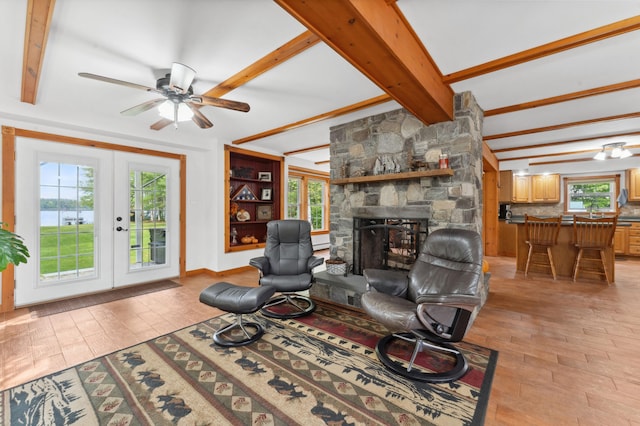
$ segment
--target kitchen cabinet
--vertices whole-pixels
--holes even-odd
[[[640,223],[633,222],[630,226],[617,226],[614,237],[614,250],[615,254],[619,255],[640,256]]]
[[[275,156],[244,150],[229,146],[225,146],[225,192],[226,196],[225,205],[225,252],[231,252],[265,247],[266,233],[266,225],[269,221],[282,218],[284,166],[284,157]]]
[[[628,169],[626,172],[626,177],[628,193],[628,201],[640,201],[640,168],[636,168],[632,169]]]
[[[536,203],[540,202],[547,203],[556,203],[560,202],[560,176],[557,174],[548,174],[544,175],[531,175],[531,202]]]
[[[501,256],[512,257],[516,257],[516,244],[517,240],[516,235],[517,225],[508,222],[500,219],[498,226],[498,255]]]
[[[627,253],[628,249],[627,250],[628,244],[627,239],[628,233],[628,229],[621,227],[617,227],[615,232],[614,239],[614,250],[615,254],[623,255]]]
[[[512,184],[512,201],[516,203],[526,203],[530,202],[531,177],[527,175],[525,176],[513,175]]]
[[[513,194],[512,185],[513,174],[511,170],[507,171],[500,171],[499,176],[499,188],[498,201],[501,203],[511,203]]]
[[[560,174],[538,175],[527,175],[523,176],[512,174],[508,172],[501,172],[500,177],[501,183],[499,201],[502,202],[525,203],[560,203]],[[510,195],[510,199],[507,199],[507,190]]]
[[[640,256],[640,223],[632,223],[631,227],[628,230],[628,240],[627,238],[628,245],[627,250],[627,254],[636,256]]]

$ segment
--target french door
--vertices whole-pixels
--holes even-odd
[[[15,305],[20,306],[178,276],[179,270],[179,160],[29,139],[21,139],[16,145],[16,232],[23,237],[31,255],[29,261],[16,269]]]

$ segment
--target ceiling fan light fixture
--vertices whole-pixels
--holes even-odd
[[[626,149],[622,149],[622,150],[618,158],[623,159],[623,158],[627,158],[633,155],[630,150]]]
[[[620,158],[620,157],[622,153],[622,149],[620,145],[615,145],[617,146],[614,146],[610,154],[612,158]]]
[[[604,147],[603,146],[602,150],[597,153],[596,154],[593,158],[596,160],[604,160],[606,159],[606,155]]]
[[[195,70],[183,64],[177,62],[173,62],[170,77],[170,87],[175,90],[179,93],[186,93],[191,85],[194,79],[196,74]]]
[[[174,121],[174,109],[176,104],[169,99],[161,104],[158,108],[159,115],[163,118]],[[183,103],[177,104],[178,110],[178,115],[177,119],[179,122],[191,120],[193,116],[193,112],[188,106]]]

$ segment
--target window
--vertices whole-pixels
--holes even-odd
[[[603,176],[572,178],[564,178],[565,185],[565,211],[568,213],[613,213],[617,212],[617,205],[616,203],[619,192],[620,182],[620,175],[614,175],[610,176]]]
[[[287,218],[308,220],[311,224],[312,232],[328,232],[329,226],[329,199],[328,194],[329,180],[325,173],[294,167],[290,167],[289,172],[287,190]]]

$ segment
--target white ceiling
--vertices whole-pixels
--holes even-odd
[[[205,106],[201,111],[215,124],[213,128],[204,130],[189,122],[155,132],[148,127],[159,119],[153,110],[131,117],[119,115],[120,111],[154,98],[155,94],[78,77],[81,71],[155,87],[155,80],[167,72],[173,61],[185,63],[197,71],[194,93],[205,92],[307,30],[275,3],[263,0],[56,0],[35,106],[20,101],[27,1],[0,0],[0,125],[3,117],[35,123],[56,123],[63,128],[84,129],[102,136],[123,135],[133,139],[143,138],[163,146],[186,146],[203,150],[217,143],[226,143],[379,96],[385,93],[322,42],[241,86],[223,97],[251,104],[249,114]],[[443,74],[445,75],[640,14],[640,1],[582,1],[398,0],[398,5]],[[454,92],[471,91],[483,109],[488,110],[632,80],[640,78],[640,30],[632,32],[452,84]],[[640,111],[640,89],[632,89],[511,113],[485,117],[484,136]],[[330,126],[401,107],[394,101],[382,105],[244,144],[244,148],[281,153],[329,143]],[[492,149],[498,149],[605,136],[640,131],[640,118],[597,123],[486,141]],[[622,139],[630,145],[640,145],[640,136],[626,136],[615,139],[596,139],[550,147],[497,153],[502,169],[526,166],[528,156],[599,148],[601,144]],[[328,160],[328,148],[296,156],[312,162]],[[536,162],[592,158],[593,153],[536,158]],[[580,164],[600,170],[612,166],[612,162],[588,161]],[[638,165],[638,157],[620,161]],[[509,158],[526,158],[511,163]]]

